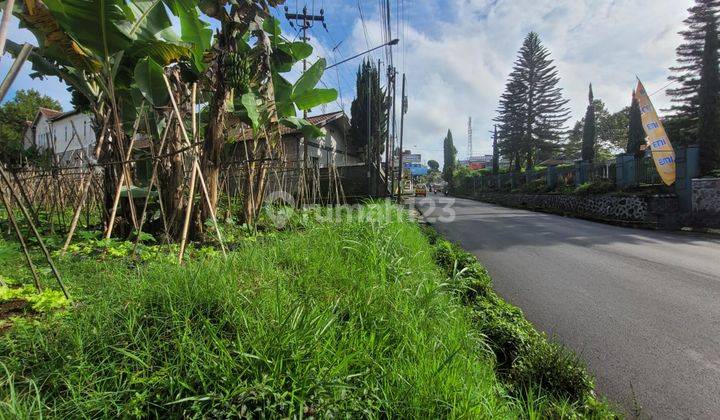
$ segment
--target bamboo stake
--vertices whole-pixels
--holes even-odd
[[[36,269],[33,263],[23,236],[16,221],[13,210],[10,204],[7,200],[2,188],[0,186],[0,197],[6,210],[8,213],[9,220],[16,233],[21,245],[25,258],[32,273],[35,286],[38,293],[42,293],[42,289]]]
[[[190,210],[194,192],[195,180],[195,176],[199,174],[202,189],[208,204],[209,209],[223,254],[226,256],[225,249],[215,213],[215,211],[211,205],[210,199],[200,167],[196,151],[193,157],[193,175],[191,179],[191,187],[188,205],[188,210]],[[175,113],[176,113],[183,137],[188,147],[192,145],[187,135],[180,113],[167,76],[164,73],[163,76],[173,107]],[[180,263],[182,261],[182,255],[184,252],[184,244],[186,239],[190,216],[189,211],[185,218],[185,224],[181,241]],[[193,121],[195,119],[193,107]]]
[[[33,233],[41,247],[47,261],[63,293],[69,301],[70,297],[67,291],[60,275],[53,261],[47,248],[44,243],[27,210],[20,199],[19,201],[17,194],[11,189],[10,189],[12,196],[19,206]],[[0,166],[0,175],[6,184],[10,186],[9,180],[4,169]]]
[[[151,149],[151,153],[154,161],[153,168],[147,194],[145,200],[139,223],[138,231],[131,256],[134,256],[136,252],[142,230],[145,220],[151,192],[157,176],[157,172],[160,160],[156,159],[152,144],[150,144]],[[173,112],[168,120],[168,124],[162,137],[158,154],[162,155],[164,148],[166,139],[169,132],[173,117],[175,116]],[[159,201],[162,201],[159,190],[158,191],[158,195]],[[167,231],[166,225],[165,227]]]
[[[109,239],[112,234],[116,217],[118,204],[120,199],[122,184],[125,182],[127,171],[126,163],[123,163],[123,169],[121,173],[119,181],[118,181],[114,198],[113,205],[107,230],[106,229],[105,239]],[[130,160],[133,147],[141,118],[144,111],[144,102],[143,104],[134,125],[133,133],[128,150],[125,154],[125,161]],[[129,179],[128,181],[128,198],[132,193],[132,192],[129,186]],[[137,222],[135,222],[135,227],[137,227]],[[132,200],[130,200],[131,204],[132,207]]]

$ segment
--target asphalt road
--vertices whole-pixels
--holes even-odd
[[[707,236],[632,229],[551,215],[501,207],[457,198],[451,208],[456,214],[454,221],[436,221],[434,225],[445,237],[460,244],[479,258],[493,276],[495,288],[505,299],[521,308],[532,323],[581,355],[595,376],[599,393],[624,408],[630,418],[639,411],[642,418],[680,419],[691,418],[720,418],[720,240]],[[432,209],[425,203],[418,203],[426,217],[448,216],[448,212],[437,205]]]

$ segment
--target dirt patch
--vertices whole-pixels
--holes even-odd
[[[6,319],[24,314],[26,309],[30,305],[28,301],[21,299],[11,299],[11,300],[0,302],[0,320]]]

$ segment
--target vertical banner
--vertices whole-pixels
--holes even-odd
[[[648,144],[651,149],[653,159],[658,172],[666,185],[672,185],[676,179],[676,170],[675,153],[671,143],[654,107],[641,81],[638,78],[638,85],[636,91],[636,96],[641,110],[643,127],[647,137]]]

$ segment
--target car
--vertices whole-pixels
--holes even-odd
[[[427,189],[425,185],[417,185],[415,188],[415,196],[419,196],[426,197],[427,195]]]

